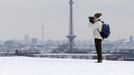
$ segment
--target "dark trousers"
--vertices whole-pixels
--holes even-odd
[[[97,57],[98,61],[102,61],[102,40],[100,39],[96,39],[95,37],[95,46],[97,54]]]

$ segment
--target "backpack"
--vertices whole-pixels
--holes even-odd
[[[102,29],[103,30],[99,31],[101,36],[102,36],[103,39],[108,38],[111,32],[110,33],[110,28],[109,24],[107,24],[102,21]]]

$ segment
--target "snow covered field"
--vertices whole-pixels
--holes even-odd
[[[83,60],[77,59],[57,59],[51,58],[53,59],[45,58],[39,58],[21,57],[0,57],[0,75],[134,75],[134,62],[122,61],[105,61],[102,63],[96,63],[96,60],[89,60],[81,59]]]

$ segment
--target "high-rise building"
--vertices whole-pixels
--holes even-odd
[[[130,36],[129,42],[132,43],[134,42],[133,40],[133,36]]]
[[[24,38],[25,44],[26,46],[30,44],[30,36],[29,35],[25,35]]]

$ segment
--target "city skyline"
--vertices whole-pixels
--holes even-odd
[[[15,0],[11,0],[13,1],[7,0],[0,0],[0,10],[1,8],[0,17],[0,40],[19,39],[23,39],[24,37],[24,35],[30,35],[31,37],[35,37],[41,40],[42,38],[42,24],[44,24],[44,40],[53,39],[60,39],[62,40],[67,38],[65,37],[68,33],[69,17],[69,8],[68,1],[70,0],[59,0],[55,1],[51,0],[42,0],[38,1],[34,0],[19,0],[21,1]],[[103,17],[102,18],[105,22],[110,24],[111,28],[111,34],[109,38],[109,40],[113,40],[125,38],[125,39],[129,37],[130,35],[134,36],[134,32],[133,28],[134,22],[133,24],[134,14],[134,9],[132,9],[134,1],[130,0],[117,0],[119,1],[114,0],[110,1],[102,0],[103,1],[96,0],[92,1],[88,0],[74,0],[74,28],[75,32],[73,32],[77,35],[77,39],[92,39],[93,37],[89,27],[88,26],[88,16],[91,16],[95,14],[93,13],[99,12],[103,13]],[[126,7],[126,4],[130,4],[128,5]]]

